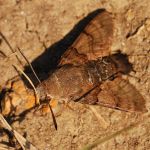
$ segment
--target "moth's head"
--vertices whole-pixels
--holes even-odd
[[[124,74],[127,74],[131,72],[132,70],[133,72],[133,67],[131,63],[129,62],[128,57],[126,54],[123,54],[119,52],[118,53],[111,55],[111,58],[115,64],[116,68],[117,68],[118,72],[120,72]]]
[[[45,100],[47,96],[47,92],[46,94],[44,87],[40,84],[36,87],[37,94],[40,100]]]

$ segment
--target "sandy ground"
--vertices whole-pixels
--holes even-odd
[[[150,29],[150,0],[98,0],[93,1],[89,0],[74,0],[70,1],[60,0],[55,1],[49,0],[16,0],[6,1],[0,0],[0,30],[5,36],[15,50],[17,47],[21,48],[26,57],[32,62],[35,68],[38,68],[37,72],[47,75],[47,72],[55,65],[55,61],[51,62],[51,51],[58,51],[58,54],[65,50],[75,35],[70,32],[76,24],[90,13],[98,9],[104,8],[115,15],[115,39],[112,47],[112,51],[120,50],[129,55],[129,60],[133,63],[136,73],[131,73],[132,77],[128,77],[129,81],[135,86],[144,97],[148,111],[150,111]],[[146,114],[133,114],[102,107],[98,106],[95,107],[107,125],[98,121],[91,111],[81,104],[75,103],[71,103],[71,106],[74,110],[65,107],[56,117],[58,125],[58,131],[55,130],[52,121],[50,113],[44,115],[40,115],[32,111],[25,116],[21,122],[17,121],[11,124],[17,131],[23,135],[40,150],[78,150],[83,149],[87,146],[96,142],[93,147],[94,150],[111,150],[109,149],[116,150],[146,150],[150,149],[150,121],[148,113]],[[1,88],[5,87],[7,81],[18,75],[12,64],[19,64],[23,69],[26,64],[25,60],[18,54],[22,64],[21,66],[13,51],[7,45],[1,37],[0,40],[0,74],[1,78],[0,83]],[[129,126],[137,123],[139,124],[130,129],[102,143],[99,140]]]

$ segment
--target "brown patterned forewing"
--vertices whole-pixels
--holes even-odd
[[[100,57],[106,56],[110,54],[110,49],[112,44],[113,34],[113,20],[112,16],[109,12],[105,11],[102,11],[104,12],[101,12],[89,22],[85,28],[69,49],[65,52],[61,59],[60,64],[61,65],[68,64],[66,63],[76,64],[80,63],[78,64],[84,63],[89,60],[94,60]]]
[[[125,80],[121,78],[116,78],[115,80],[111,81],[104,82],[101,86],[101,90],[99,94],[98,95],[98,104],[101,105],[108,107],[122,110],[132,112],[138,111],[141,112],[145,112],[147,111],[145,107],[145,101],[141,94],[139,93],[135,87],[126,80]]]

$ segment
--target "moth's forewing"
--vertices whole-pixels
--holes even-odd
[[[101,105],[108,107],[122,110],[132,112],[145,112],[147,111],[145,105],[145,101],[142,95],[138,92],[136,88],[126,80],[125,80],[120,77],[121,78],[117,78],[112,81],[110,81],[104,82],[101,86],[101,90],[99,94],[98,95],[98,104]]]
[[[73,44],[64,54],[61,59],[60,64],[61,65],[63,65],[69,63],[73,64],[73,63],[77,64],[77,63],[81,64],[86,62],[84,61],[94,60],[100,57],[106,56],[110,54],[110,49],[112,44],[113,34],[113,28],[114,28],[112,15],[108,12],[106,11],[104,11],[100,13],[89,22],[85,28],[78,37]]]

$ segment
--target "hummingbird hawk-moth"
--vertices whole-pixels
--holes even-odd
[[[50,74],[49,78],[44,81],[38,85],[37,90],[41,100],[48,96],[53,99],[60,101],[65,101],[67,102],[72,101],[95,105],[100,105],[116,109],[133,112],[138,111],[142,112],[146,111],[145,100],[135,87],[126,80],[122,78],[122,74],[127,74],[132,70],[132,66],[127,59],[127,55],[119,53],[114,54],[110,55],[110,50],[112,45],[113,39],[114,21],[111,13],[110,13],[105,10],[96,15],[87,25],[75,41],[66,51],[62,56],[58,65],[54,72]]]

